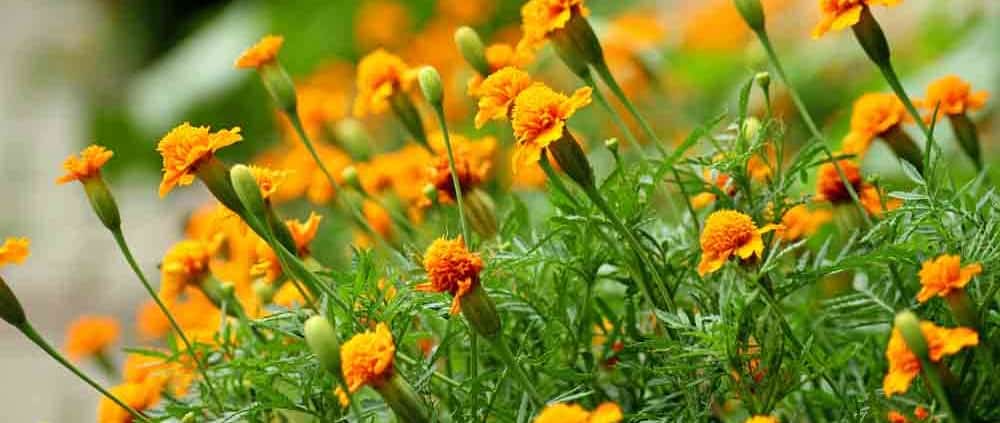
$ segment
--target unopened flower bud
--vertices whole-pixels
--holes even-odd
[[[261,304],[270,304],[273,300],[275,292],[274,286],[270,283],[266,281],[258,279],[253,284],[253,290],[258,300]]]
[[[193,423],[195,422],[196,414],[192,411],[187,413],[182,417],[181,422],[182,423]]]
[[[454,38],[457,47],[464,58],[472,67],[484,77],[490,73],[490,69],[487,60],[483,43],[477,32],[473,29],[467,26],[462,26],[455,31]]]
[[[443,89],[440,75],[434,67],[430,66],[425,66],[419,71],[418,78],[421,89],[426,100],[434,107],[441,107],[443,99]]]
[[[102,177],[96,176],[82,181],[88,199],[94,211],[107,229],[114,231],[119,229],[121,225],[121,220],[119,210],[113,195],[108,188]]]
[[[310,349],[317,357],[322,366],[331,374],[339,376],[341,371],[340,358],[340,344],[334,326],[326,317],[320,315],[316,315],[309,318],[304,325],[304,332],[306,341]]]
[[[436,204],[438,200],[438,191],[435,185],[428,183],[423,188],[422,192],[425,198],[427,198],[432,204]]]
[[[734,0],[734,4],[744,20],[753,31],[758,33],[765,30],[765,18],[762,6],[759,0]]]
[[[618,139],[616,138],[611,138],[606,140],[605,140],[604,144],[607,149],[613,152],[617,152],[620,144]]]
[[[749,117],[744,120],[741,130],[741,133],[744,139],[749,140],[755,140],[761,128],[761,122],[757,118],[753,117]]]
[[[769,87],[771,82],[771,78],[769,72],[763,71],[764,72],[759,72],[755,75],[754,80],[758,85],[765,93],[769,92]]]
[[[16,327],[22,327],[27,321],[23,308],[17,297],[9,287],[2,277],[0,277],[0,318],[12,325]]]
[[[885,67],[890,66],[890,49],[886,38],[883,31],[871,12],[868,6],[862,5],[861,15],[859,22],[851,27],[859,43],[872,61],[880,67]]]
[[[233,166],[230,170],[230,179],[234,190],[240,202],[246,211],[259,222],[263,223],[267,223],[267,208],[263,199],[260,188],[249,167],[241,164]]]
[[[367,161],[371,155],[371,146],[373,142],[370,136],[365,129],[362,123],[356,119],[350,118],[346,118],[337,123],[335,127],[335,133],[337,138],[345,149],[355,161]]]
[[[363,192],[362,186],[361,186],[358,172],[355,166],[350,165],[341,170],[341,176],[345,184],[358,191],[359,192]]]
[[[275,61],[259,68],[258,71],[264,86],[279,109],[291,115],[296,113],[296,94],[294,84],[291,78],[279,62]]]

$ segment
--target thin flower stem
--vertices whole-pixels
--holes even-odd
[[[436,117],[441,129],[446,149],[454,192],[457,205],[461,230],[466,243],[471,243],[471,237],[465,217],[462,188],[457,173],[451,142],[442,106],[439,102],[438,104],[432,104]]]
[[[606,63],[603,62],[595,66],[595,68],[599,76],[636,120],[645,133],[649,140],[654,143],[658,148],[662,148],[663,146],[652,127],[644,117],[639,113],[637,109],[627,96],[610,71]]]
[[[461,383],[435,370],[431,372],[431,377],[440,381],[446,384],[451,388],[456,388],[461,387]],[[417,363],[415,359],[403,353],[397,351],[396,358],[408,365],[414,365]]]
[[[148,418],[145,414],[135,409],[124,402],[116,396],[105,389],[67,360],[48,343],[45,339],[41,337],[30,323],[25,323],[17,327],[22,333],[52,358],[61,364],[75,375],[132,415],[136,419],[142,422],[152,423],[152,420]]]
[[[225,409],[210,379],[207,369],[201,359],[193,348],[191,343],[172,314],[153,289],[141,269],[138,265],[125,239],[120,227],[111,231],[116,242],[127,262],[140,281],[144,288],[167,319],[173,329],[184,345],[185,349],[194,361],[199,372],[205,381],[208,392],[216,406],[220,411]]]
[[[613,122],[620,128],[631,146],[638,150],[639,155],[644,159],[647,157],[638,140],[618,113],[608,101],[598,86],[590,73],[582,78],[586,84],[591,88],[594,96],[601,105],[607,110],[611,117]]]
[[[545,402],[545,398],[540,396],[534,385],[523,368],[514,356],[502,335],[497,335],[491,342],[500,357],[513,372],[516,379],[535,406],[542,406]]]
[[[891,63],[881,66],[877,66],[892,89],[921,129],[929,141],[933,137],[930,129],[922,118],[903,87]]]
[[[543,170],[552,186],[563,195],[572,203],[574,207],[579,209],[582,206],[571,193],[568,188],[563,182],[561,178],[552,166],[547,157],[547,154],[542,154],[539,161],[540,166]]]

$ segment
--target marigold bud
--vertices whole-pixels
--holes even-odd
[[[734,0],[734,5],[750,28],[755,32],[763,32],[765,29],[765,16],[761,5],[760,0]]]
[[[766,93],[769,91],[769,87],[771,82],[771,78],[769,72],[763,71],[765,72],[759,72],[755,75],[754,80],[762,90]]]
[[[549,149],[556,161],[568,176],[584,188],[590,188],[594,186],[594,176],[592,168],[583,150],[567,129],[561,138],[549,145]]]
[[[490,68],[486,57],[483,43],[477,32],[473,29],[467,26],[462,26],[455,31],[454,38],[457,47],[467,63],[483,76],[487,76],[490,72]]]
[[[358,191],[359,192],[364,192],[363,188],[360,182],[358,172],[355,166],[350,165],[341,170],[341,177],[345,184]]]
[[[604,144],[607,149],[613,152],[617,152],[620,144],[619,140],[616,138],[610,138],[605,141]]]
[[[434,67],[430,66],[424,66],[419,72],[418,77],[420,86],[425,98],[430,104],[436,108],[441,107],[443,99],[443,89],[440,75]]]
[[[749,117],[745,119],[741,128],[742,136],[747,140],[755,140],[761,128],[761,122],[757,118],[753,117]]]
[[[296,113],[296,93],[293,81],[283,67],[276,61],[262,66],[258,70],[263,84],[279,109],[290,115],[294,115]]]
[[[27,323],[26,315],[17,297],[9,287],[2,277],[0,277],[0,317],[15,327],[20,327]]]
[[[258,300],[262,304],[269,304],[273,301],[276,291],[272,284],[264,280],[258,279],[253,284],[253,291]]]
[[[307,343],[310,349],[317,357],[324,368],[330,373],[339,377],[341,372],[340,351],[340,344],[333,324],[325,317],[320,315],[316,315],[309,318],[304,325],[304,332]]]
[[[259,187],[249,167],[241,164],[233,166],[230,170],[229,174],[232,186],[240,202],[248,213],[259,222],[263,223],[267,222],[267,209]]]
[[[599,67],[606,66],[602,48],[596,35],[586,18],[578,13],[574,13],[564,27],[551,33],[550,38],[559,56],[572,72],[585,79],[589,78],[590,70],[588,65]]]
[[[83,180],[83,185],[88,199],[95,213],[104,225],[110,230],[115,231],[119,229],[121,225],[121,220],[119,210],[113,195],[107,186],[102,177],[99,176]]]
[[[921,331],[919,319],[911,310],[904,310],[896,315],[894,322],[895,326],[901,333],[910,351],[923,361],[929,360],[929,352],[927,344]]]
[[[890,66],[890,49],[883,31],[871,12],[868,6],[862,6],[862,8],[859,22],[851,27],[859,43],[872,61],[880,67]]]

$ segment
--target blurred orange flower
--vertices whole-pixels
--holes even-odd
[[[255,69],[274,62],[280,49],[284,41],[283,36],[267,35],[255,44],[243,52],[235,61],[235,68],[240,69]]]
[[[886,397],[890,397],[895,394],[904,393],[908,390],[912,381],[919,373],[921,369],[920,359],[910,351],[899,329],[894,327],[887,347],[886,354],[889,369],[884,379],[883,388]],[[928,347],[929,357],[932,362],[939,362],[945,357],[956,353],[966,347],[976,346],[979,342],[978,334],[972,329],[963,327],[951,328],[940,327],[931,322],[922,321],[919,326]]]
[[[68,357],[72,360],[76,361],[86,357],[104,353],[107,348],[117,341],[120,335],[120,325],[114,318],[105,316],[80,316],[68,326],[65,342],[65,349]]]
[[[621,410],[617,404],[610,402],[601,403],[594,411],[588,411],[576,404],[555,403],[547,406],[534,418],[533,423],[617,423],[623,420],[623,415]]]
[[[30,240],[25,237],[7,237],[2,245],[0,245],[0,267],[13,263],[20,264],[24,262],[30,254],[29,245],[30,247]]]
[[[937,107],[940,114],[949,115],[963,114],[968,110],[977,110],[984,106],[989,96],[988,92],[983,90],[972,93],[970,84],[955,75],[948,75],[935,81],[928,85],[925,99],[917,101],[917,105],[932,111]]]
[[[357,97],[354,102],[353,113],[354,117],[363,117],[369,114],[379,114],[389,109],[389,99],[392,95],[405,92],[411,86],[415,76],[413,72],[402,59],[382,49],[379,49],[362,58],[358,66],[357,74]]]
[[[982,272],[982,266],[979,262],[961,266],[961,258],[956,255],[945,254],[926,261],[922,265],[919,276],[922,287],[917,296],[918,301],[922,303],[935,296],[945,297],[953,292],[962,290],[971,279]]]

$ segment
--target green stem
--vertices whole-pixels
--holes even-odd
[[[594,66],[599,76],[640,125],[643,130],[650,141],[655,143],[658,148],[662,148],[663,146],[652,127],[644,117],[640,114],[635,106],[628,98],[624,91],[616,81],[606,63],[602,62]]]
[[[542,406],[545,402],[545,398],[539,395],[534,384],[530,379],[524,369],[516,359],[502,336],[498,336],[490,340],[495,350],[508,367],[512,371],[519,384],[534,404],[536,406]]]
[[[154,301],[160,310],[166,317],[171,326],[184,345],[185,349],[194,361],[199,372],[205,381],[208,393],[217,407],[220,411],[224,409],[221,401],[217,394],[204,364],[194,349],[191,343],[172,314],[153,289],[141,269],[138,265],[125,239],[120,227],[111,231],[116,242],[127,262],[140,281],[144,288]]]
[[[877,66],[892,89],[926,136],[928,140],[932,139],[932,135],[930,129],[922,118],[901,84],[897,75],[891,63],[887,63],[884,65]]]
[[[75,375],[132,415],[136,419],[142,422],[152,423],[152,421],[144,414],[130,406],[101,386],[68,361],[40,336],[31,324],[27,322],[17,327],[22,333],[52,358],[61,364]]]
[[[539,163],[540,166],[543,170],[552,186],[561,193],[572,203],[574,207],[579,209],[581,205],[573,195],[566,185],[563,182],[561,178],[552,166],[547,157],[547,153],[543,153],[540,158]]]
[[[441,128],[448,159],[454,193],[457,205],[461,230],[466,243],[471,243],[471,237],[465,217],[462,188],[457,172],[450,137],[443,111],[443,106],[439,103],[432,105],[439,124]]]
[[[622,131],[625,137],[628,141],[639,153],[642,158],[645,159],[645,153],[641,145],[638,140],[618,113],[611,105],[601,91],[593,77],[589,72],[581,77],[587,85],[591,88],[594,96],[597,100],[609,113],[613,121]]]
[[[336,182],[316,151],[310,139],[307,135],[300,119],[296,113],[286,113],[294,129],[304,145],[328,181],[332,188],[336,188],[340,185]]]

